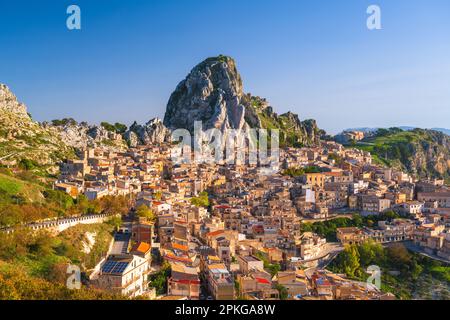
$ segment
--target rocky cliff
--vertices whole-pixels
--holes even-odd
[[[126,141],[122,139],[122,135],[108,130],[102,126],[94,125],[90,125],[85,122],[78,123],[72,119],[65,119],[57,121],[53,121],[53,123],[44,122],[42,125],[43,127],[57,132],[63,143],[74,148],[81,149],[89,147],[104,147],[104,148],[116,151],[124,151],[127,147]]]
[[[170,131],[163,123],[160,119],[156,118],[149,121],[145,125],[140,125],[135,122],[130,126],[129,130],[125,133],[124,137],[128,143],[128,145],[134,147],[139,144],[157,144],[170,140]]]
[[[410,172],[420,177],[428,177],[433,178],[437,177],[442,178],[450,178],[450,137],[447,135],[441,132],[430,130],[414,129],[412,133],[410,141],[401,147],[394,148],[394,157],[397,157],[406,168]]]
[[[29,120],[29,116],[27,112],[26,106],[22,103],[18,102],[16,97],[5,84],[0,84],[0,106],[3,116],[8,115],[13,117],[17,119],[21,118],[22,119]]]
[[[270,129],[281,129],[280,143],[288,145],[313,145],[319,142],[320,131],[314,120],[300,121],[297,115],[290,113],[279,115],[275,113],[266,100],[248,94],[244,94],[242,80],[233,59],[225,56],[219,56],[213,58],[209,58],[197,65],[184,80],[179,83],[176,89],[172,94],[167,105],[166,113],[164,119],[164,125],[172,130],[182,128],[193,131],[195,121],[202,121],[203,129],[217,128],[226,134],[226,130],[233,129],[263,128]]]
[[[0,163],[13,165],[24,159],[31,160],[41,166],[45,166],[51,171],[56,169],[56,164],[62,160],[75,157],[75,149],[80,148],[101,146],[110,149],[118,151],[125,150],[127,146],[121,135],[107,130],[103,126],[89,125],[86,123],[78,123],[72,119],[55,120],[51,122],[40,123],[33,121],[27,110],[26,106],[18,101],[16,97],[6,85],[0,83]]]
[[[408,131],[404,131],[398,128],[392,128],[390,129],[380,129],[370,137],[364,139],[361,144],[357,144],[356,146],[370,152],[374,155],[375,160],[389,166],[404,170],[418,177],[425,177],[436,178],[434,177],[446,178],[450,178],[450,137],[442,132],[422,129],[416,129]]]
[[[69,145],[65,144],[55,130],[50,128],[45,128],[38,123],[32,120],[30,116],[27,112],[26,106],[18,101],[16,97],[5,84],[0,84],[0,163],[13,164],[23,159],[31,160],[42,165],[52,166],[58,161],[66,157],[70,157],[74,155],[73,150]]]

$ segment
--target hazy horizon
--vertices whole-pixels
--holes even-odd
[[[125,3],[115,0],[104,2],[75,1],[82,11],[82,31],[69,31],[66,27],[68,1],[18,1],[0,5],[0,42],[2,46],[0,53],[0,82],[8,85],[37,121],[68,117],[92,123],[105,121],[129,124],[136,120],[141,124],[155,117],[163,118],[169,95],[195,65],[208,57],[223,54],[234,58],[243,79],[244,91],[266,98],[278,114],[290,111],[299,114],[300,119],[316,119],[320,128],[334,134],[348,128],[408,126],[426,128],[450,128],[450,64],[450,22],[445,13],[450,11],[450,2],[442,0],[398,2],[354,0],[338,3],[324,0],[306,3],[290,0],[282,1],[229,1],[225,7],[220,1],[130,1]],[[366,8],[374,3],[381,7],[383,29],[370,31],[366,26]]]

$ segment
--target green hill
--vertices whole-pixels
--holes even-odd
[[[446,178],[450,177],[450,137],[440,132],[431,130],[417,129],[410,131],[404,131],[398,128],[391,128],[389,129],[380,129],[373,135],[357,143],[355,147],[369,152],[373,155],[374,161],[380,164],[406,171],[418,177],[441,178]]]
[[[318,128],[316,121],[311,119],[302,121],[299,119],[298,115],[291,112],[279,115],[273,111],[272,107],[270,107],[265,99],[248,94],[243,97],[243,100],[247,107],[245,119],[250,126],[254,128],[263,128],[268,130],[277,129],[280,131],[280,146],[283,147],[287,146],[298,147],[316,145],[319,143],[320,137],[325,132]]]
[[[0,170],[0,198],[3,200],[2,203],[9,202],[18,202],[14,200],[16,200],[29,202],[34,203],[41,202],[45,200],[43,194],[45,187],[36,183],[31,182],[19,179],[15,177],[10,173],[9,173],[4,168]]]

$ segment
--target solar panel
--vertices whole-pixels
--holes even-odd
[[[103,265],[102,270],[102,271],[106,273],[110,273],[115,266],[117,262],[115,261],[108,261]]]
[[[128,263],[126,262],[117,262],[115,266],[114,267],[112,272],[117,273],[121,273],[125,270],[128,265]]]
[[[102,267],[102,272],[107,273],[123,273],[127,267],[129,263],[130,262],[120,262],[112,260],[108,260]]]

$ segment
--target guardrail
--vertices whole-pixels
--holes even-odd
[[[97,215],[87,215],[75,217],[65,218],[55,220],[38,222],[34,222],[18,226],[0,229],[0,232],[12,233],[16,228],[21,227],[29,228],[32,230],[50,230],[58,232],[58,233],[63,231],[68,228],[75,226],[79,224],[91,224],[104,222],[108,218],[118,215],[119,214],[99,214]]]

